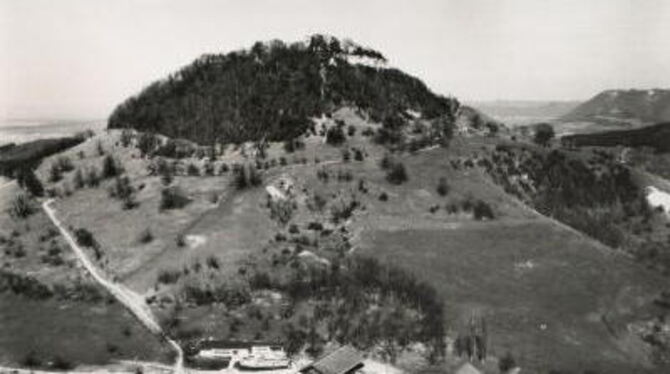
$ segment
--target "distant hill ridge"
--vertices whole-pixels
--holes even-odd
[[[653,89],[645,90],[632,89],[628,90],[610,90],[604,91],[583,103],[561,118],[562,121],[571,122],[579,121],[605,123],[627,123],[631,125],[646,125],[670,121],[670,89]]]
[[[312,35],[308,41],[289,44],[277,40],[266,43],[256,42],[251,49],[221,54],[206,54],[165,79],[153,83],[137,95],[126,100],[115,109],[108,120],[108,128],[134,128],[141,131],[152,131],[172,137],[189,139],[204,144],[238,142],[260,140],[286,140],[302,134],[313,125],[313,119],[347,104],[365,110],[372,120],[396,127],[405,123],[408,111],[419,113],[423,119],[447,119],[452,125],[459,106],[457,99],[437,95],[430,91],[422,81],[399,70],[385,67],[386,59],[381,53],[348,40],[341,41],[330,36]]]

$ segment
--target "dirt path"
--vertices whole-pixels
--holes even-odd
[[[164,338],[172,348],[176,351],[177,355],[176,361],[174,365],[174,373],[183,373],[183,352],[180,346],[173,340],[168,337],[157,322],[150,309],[142,296],[134,292],[121,284],[110,281],[104,277],[100,271],[90,260],[83,250],[76,242],[72,236],[55,215],[55,210],[49,205],[55,200],[51,199],[46,201],[42,205],[43,209],[54,224],[59,230],[70,246],[78,259],[95,280],[98,283],[105,288],[122,304],[135,315],[142,324],[151,332]]]

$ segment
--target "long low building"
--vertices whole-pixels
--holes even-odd
[[[361,373],[364,366],[363,357],[359,351],[349,345],[343,346],[332,352],[320,358],[311,364],[299,370],[301,374],[348,374]]]

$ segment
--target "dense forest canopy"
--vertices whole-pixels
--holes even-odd
[[[157,132],[171,137],[186,138],[204,144],[251,141],[265,138],[269,140],[286,140],[304,133],[312,124],[311,119],[344,105],[351,105],[367,111],[373,120],[393,124],[409,110],[420,112],[425,119],[446,118],[452,122],[458,103],[455,99],[443,97],[432,93],[423,82],[396,69],[385,68],[386,58],[379,52],[348,41],[320,35],[312,35],[308,42],[297,42],[289,45],[277,40],[266,43],[257,42],[251,49],[221,54],[206,54],[167,78],[153,83],[137,95],[126,100],[115,109],[108,121],[108,128],[133,128],[143,131]]]

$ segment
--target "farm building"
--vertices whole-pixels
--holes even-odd
[[[278,356],[285,356],[285,352],[281,346],[277,344],[267,342],[210,340],[202,340],[196,344],[192,351],[194,356],[209,358],[226,358],[234,360],[239,360],[253,355],[258,356],[267,356],[271,355]]]
[[[300,373],[307,374],[347,374],[360,373],[364,365],[362,356],[358,350],[350,346],[344,346],[322,357],[316,361],[300,370]]]

